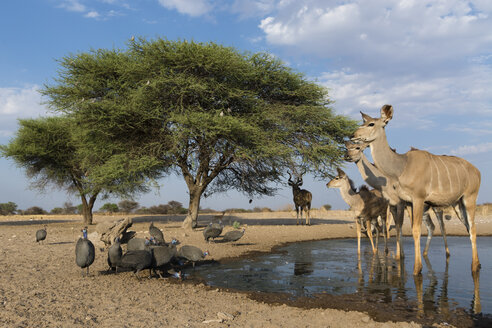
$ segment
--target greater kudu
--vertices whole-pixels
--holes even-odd
[[[344,201],[350,206],[350,210],[355,211],[356,215],[356,220],[358,247],[358,255],[360,255],[361,224],[365,224],[366,226],[368,236],[370,240],[373,251],[373,253],[377,253],[377,245],[375,248],[372,236],[372,230],[371,223],[374,223],[379,232],[377,220],[380,215],[383,222],[383,227],[386,227],[386,214],[388,203],[383,197],[380,191],[374,189],[370,190],[366,187],[362,188],[358,191],[354,187],[352,182],[343,170],[337,168],[338,175],[331,180],[325,185],[329,188],[338,188]],[[387,249],[387,241],[386,234],[384,234],[385,242],[385,249]]]
[[[475,216],[476,202],[480,186],[481,176],[479,170],[467,161],[459,157],[442,155],[435,155],[423,150],[412,150],[404,154],[398,154],[391,149],[388,143],[384,128],[393,116],[393,107],[385,104],[381,109],[381,118],[373,118],[361,112],[363,119],[363,124],[355,131],[352,141],[362,141],[370,143],[371,153],[376,166],[385,176],[394,178],[397,182],[396,189],[399,197],[412,204],[412,232],[414,240],[415,258],[413,274],[420,275],[422,268],[420,245],[421,226],[424,204],[426,202],[434,206],[452,206],[457,203],[460,209],[463,220],[468,223],[472,249],[472,272],[478,272],[480,265],[476,244],[476,235]]]
[[[381,191],[383,196],[389,203],[388,214],[391,213],[395,222],[397,246],[396,253],[396,260],[403,256],[403,249],[401,246],[401,229],[403,221],[403,208],[410,204],[399,198],[394,186],[398,184],[396,180],[390,177],[385,177],[379,169],[367,159],[363,151],[369,144],[364,142],[358,143],[344,142],[347,149],[346,160],[355,163],[363,179],[372,187]],[[426,204],[424,211],[423,221],[426,226],[428,232],[425,249],[422,255],[427,256],[430,244],[435,227],[428,212],[430,206]],[[443,218],[443,208],[432,207],[438,221],[443,239],[447,258],[450,254],[448,246]],[[389,238],[389,227],[390,217],[387,215],[387,234]]]
[[[310,225],[310,211],[312,199],[312,193],[304,189],[300,189],[300,187],[303,184],[302,175],[297,176],[294,182],[290,173],[289,174],[288,184],[292,187],[293,194],[293,198],[295,206],[297,218],[296,224],[299,225],[299,215],[301,218],[301,224],[302,222],[302,216],[303,210],[306,214],[306,225]]]

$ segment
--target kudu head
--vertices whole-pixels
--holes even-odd
[[[376,139],[382,134],[384,133],[384,128],[387,124],[393,117],[393,107],[390,105],[384,105],[381,109],[381,118],[373,118],[370,116],[361,112],[363,120],[363,124],[356,130],[351,140],[357,142],[361,141],[370,143]]]
[[[348,180],[348,178],[344,171],[339,168],[337,168],[337,171],[338,175],[336,176],[325,185],[329,188],[339,188],[343,186],[343,185],[347,183],[345,180],[349,181]]]
[[[292,176],[290,172],[288,172],[289,177],[288,181],[288,185],[292,187],[294,191],[295,190],[299,190],[303,183],[302,176],[305,172],[302,173],[298,175],[299,174],[295,174],[295,181],[292,180]]]
[[[368,147],[369,143],[362,142],[358,143],[355,143],[348,141],[344,143],[347,150],[345,157],[345,160],[351,162],[358,162],[361,158],[364,150]]]

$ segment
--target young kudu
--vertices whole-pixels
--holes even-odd
[[[356,212],[356,221],[358,245],[358,254],[360,255],[361,222],[366,225],[367,233],[371,243],[374,254],[377,252],[377,245],[375,248],[372,236],[372,230],[371,223],[373,223],[379,232],[377,220],[380,215],[383,222],[383,227],[386,227],[386,214],[388,203],[382,196],[381,192],[375,189],[371,190],[364,186],[357,192],[353,185],[353,183],[342,169],[337,168],[338,175],[325,185],[329,188],[338,188],[344,201],[349,205],[351,210]],[[383,232],[385,240],[385,250],[387,246],[387,241],[386,234]]]
[[[412,150],[404,154],[398,154],[391,149],[388,143],[384,128],[393,116],[393,107],[389,105],[384,105],[381,110],[381,118],[373,118],[361,112],[363,119],[363,123],[355,132],[352,140],[370,143],[371,153],[376,167],[387,177],[391,177],[397,181],[396,190],[400,198],[412,204],[412,231],[415,250],[414,275],[420,275],[422,268],[420,245],[421,226],[424,206],[425,201],[434,206],[453,206],[458,203],[461,212],[462,218],[468,224],[472,250],[472,272],[477,272],[480,267],[476,243],[475,209],[481,178],[479,170],[467,161],[458,157],[432,154],[426,151],[418,150]]]
[[[296,177],[296,182],[292,181],[292,177],[290,173],[289,174],[288,184],[292,187],[293,194],[293,198],[295,206],[297,218],[296,224],[299,225],[299,215],[302,223],[302,216],[303,210],[306,214],[306,225],[310,225],[310,211],[312,199],[312,193],[304,189],[300,189],[303,183],[302,174]]]
[[[388,214],[391,213],[395,222],[397,243],[396,260],[403,256],[403,250],[401,246],[401,228],[403,221],[403,208],[410,204],[399,198],[394,186],[398,184],[396,180],[390,177],[385,177],[379,169],[367,159],[363,152],[369,143],[360,143],[344,142],[347,149],[346,160],[356,164],[363,179],[372,187],[381,191],[383,196],[389,203]],[[428,212],[430,206],[426,204],[424,211],[423,221],[428,231],[425,249],[422,255],[427,256],[428,251],[435,227]],[[450,254],[448,247],[446,235],[443,219],[443,208],[432,207],[439,224],[443,238],[447,258]],[[387,234],[389,238],[389,216],[387,216]]]

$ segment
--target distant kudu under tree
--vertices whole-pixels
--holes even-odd
[[[302,224],[302,216],[303,210],[306,214],[306,225],[310,225],[310,216],[309,212],[311,207],[312,196],[311,192],[304,189],[300,189],[303,183],[302,174],[297,176],[295,181],[296,182],[292,181],[292,177],[290,173],[289,174],[288,184],[292,187],[293,194],[293,198],[295,206],[297,218],[296,224],[299,225],[299,215],[300,213],[301,222]]]

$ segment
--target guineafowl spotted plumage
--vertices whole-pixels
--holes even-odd
[[[161,230],[158,228],[154,226],[153,222],[151,222],[149,228],[149,232],[150,236],[154,238],[158,245],[162,245],[165,244],[164,237],[164,236]]]
[[[224,234],[223,239],[224,242],[234,242],[239,240],[244,234],[245,230],[244,228],[241,230],[233,230],[228,232]]]
[[[187,260],[191,262],[192,262],[193,268],[195,267],[195,263],[198,261],[203,260],[210,253],[207,251],[203,252],[201,249],[195,246],[189,245],[183,245],[178,251],[176,256]]]
[[[119,263],[121,259],[122,255],[122,250],[120,242],[120,239],[117,237],[114,242],[110,247],[108,250],[108,263],[110,270],[115,271],[117,271],[117,266]]]
[[[210,237],[213,240],[218,237],[222,233],[223,227],[221,223],[212,223],[212,222],[204,229],[203,234],[206,241],[209,241]]]
[[[138,273],[142,270],[149,269],[149,278],[151,275],[153,257],[151,251],[143,250],[136,250],[134,251],[129,251],[124,254],[118,264],[118,267],[120,267],[133,270],[134,275],[139,279]]]
[[[36,231],[36,242],[38,242],[38,243],[45,240],[47,236],[47,232],[46,227],[45,225],[44,228]]]
[[[82,230],[83,236],[77,240],[75,250],[76,260],[76,264],[83,269],[86,268],[87,270],[87,277],[89,274],[89,266],[94,262],[95,256],[95,249],[93,243],[87,239],[87,226]],[[82,276],[84,273],[82,270]]]

